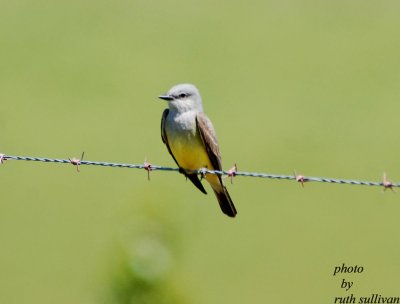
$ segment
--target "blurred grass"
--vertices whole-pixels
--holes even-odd
[[[79,156],[83,150],[87,159],[138,163],[147,158],[151,163],[174,165],[161,141],[159,129],[161,114],[166,105],[155,98],[178,82],[193,82],[200,88],[206,111],[217,129],[225,169],[237,162],[240,170],[290,174],[294,169],[306,175],[379,180],[384,170],[393,181],[399,180],[397,154],[400,148],[394,133],[398,126],[400,66],[399,5],[396,1],[265,1],[217,3],[210,1],[76,1],[60,2],[23,0],[19,1],[0,1],[0,151],[8,154],[59,157]],[[330,276],[334,266],[343,263],[363,265],[365,272],[355,280],[354,294],[363,295],[377,291],[387,295],[397,292],[400,247],[397,234],[398,196],[373,188],[309,184],[304,189],[291,182],[238,178],[228,187],[240,213],[233,222],[222,215],[212,195],[204,196],[177,174],[156,172],[148,183],[145,171],[84,167],[78,175],[73,167],[8,161],[1,169],[0,236],[0,303],[126,303],[133,302],[198,303],[289,302],[326,303],[340,293],[339,280]],[[134,248],[150,236],[170,262],[160,276],[143,284],[138,278],[137,268],[146,269],[153,263],[140,259]]]

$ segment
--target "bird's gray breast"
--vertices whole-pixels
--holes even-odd
[[[189,112],[179,113],[170,112],[167,117],[166,124],[166,131],[167,135],[170,140],[177,139],[180,141],[191,141],[195,140],[198,136],[197,132],[196,115],[197,113],[194,111],[187,111]]]

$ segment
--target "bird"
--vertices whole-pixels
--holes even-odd
[[[199,178],[197,171],[201,169],[215,170],[222,171],[221,158],[219,147],[214,128],[210,120],[204,113],[203,108],[201,95],[195,85],[186,83],[173,86],[166,94],[159,96],[159,98],[168,102],[168,107],[163,111],[161,122],[161,137],[169,152],[183,174],[203,193],[207,193]],[[222,179],[221,175],[209,174],[205,174],[204,178],[210,185],[214,192],[223,213],[230,217],[235,217],[237,212],[233,202]]]

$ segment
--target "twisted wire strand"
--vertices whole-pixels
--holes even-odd
[[[271,174],[267,173],[247,172],[223,171],[203,169],[199,169],[194,173],[203,174],[213,174],[232,177],[236,176],[253,177],[282,180],[294,180],[302,183],[307,182],[316,182],[353,185],[374,186],[379,186],[385,188],[400,187],[400,183],[392,183],[385,180],[381,182],[353,180],[330,178],[289,175]],[[37,157],[21,156],[15,156],[0,154],[0,160],[2,164],[4,159],[5,160],[33,161],[38,162],[45,162],[54,163],[71,164],[79,166],[82,165],[87,165],[107,167],[138,169],[144,169],[148,171],[174,171],[181,172],[179,168],[160,166],[146,163],[142,164],[129,164],[108,162],[90,161],[75,159],[61,159]]]

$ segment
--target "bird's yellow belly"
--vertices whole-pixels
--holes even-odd
[[[197,170],[201,168],[207,168],[211,170],[213,169],[212,165],[210,161],[207,153],[201,140],[193,138],[193,141],[177,140],[170,141],[170,147],[175,158],[182,169],[193,170]]]

